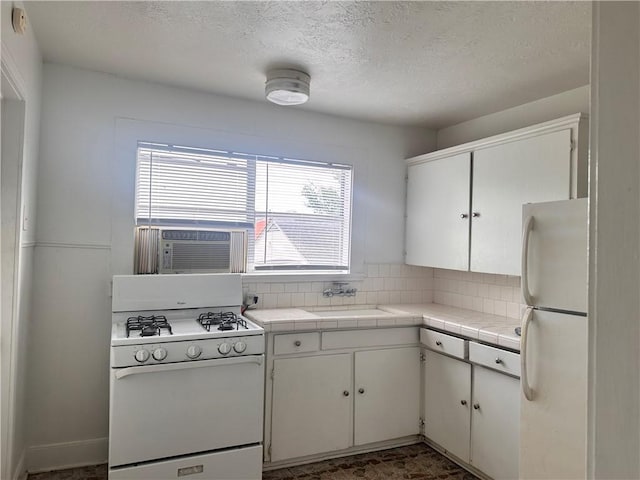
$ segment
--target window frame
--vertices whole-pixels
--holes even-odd
[[[166,227],[212,229],[246,229],[250,247],[247,257],[246,275],[267,276],[280,276],[290,274],[298,275],[303,274],[315,275],[324,273],[329,274],[349,274],[351,270],[353,239],[353,224],[355,169],[353,164],[295,159],[290,157],[242,153],[231,150],[224,150],[196,147],[188,147],[166,143],[138,141],[136,147],[134,191],[134,223],[135,227],[148,225]],[[299,264],[291,264],[255,265],[255,230],[258,211],[255,205],[256,196],[257,162],[270,162],[281,165],[298,165],[348,171],[349,187],[341,187],[342,193],[346,190],[347,194],[340,197],[349,209],[338,216],[342,223],[341,230],[348,230],[340,235],[340,242],[346,242],[347,244],[340,256],[345,259],[345,265]],[[138,193],[140,169],[139,153],[141,148],[170,152],[198,153],[204,155],[211,153],[218,156],[226,156],[233,159],[247,161],[247,192],[246,197],[247,219],[253,219],[253,223],[249,222],[206,221],[183,219],[168,219],[138,216]],[[262,212],[266,221],[270,212]],[[310,213],[305,215],[312,217],[317,214]],[[148,209],[152,210],[150,202]]]

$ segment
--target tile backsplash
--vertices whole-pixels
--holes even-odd
[[[357,288],[355,296],[343,296],[323,297],[322,292],[326,289],[331,288],[333,282],[291,281],[274,283],[270,282],[257,282],[253,279],[243,283],[243,294],[254,293],[260,298],[256,308],[319,307],[324,307],[356,305],[368,305],[402,303],[427,303],[432,302],[433,269],[426,267],[419,267],[400,264],[367,264],[364,279],[348,282],[348,288]]]
[[[520,277],[437,269],[433,269],[433,302],[516,319],[520,318],[523,305],[520,288]]]
[[[252,293],[260,297],[256,308],[323,307],[392,304],[416,304],[433,302],[516,319],[520,318],[523,305],[520,290],[520,277],[467,272],[412,266],[401,264],[367,264],[364,279],[348,282],[348,288],[357,288],[356,296],[342,296],[324,297],[321,293],[332,286],[331,281],[303,281],[263,282],[252,279],[243,282],[243,295]]]

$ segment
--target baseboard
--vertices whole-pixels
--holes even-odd
[[[44,445],[32,446],[28,448],[27,455],[27,472],[33,473],[106,463],[108,458],[108,437],[87,440]]]
[[[28,475],[26,465],[26,449],[23,449],[11,478],[14,480],[26,480]]]
[[[283,460],[275,462],[267,462],[263,463],[263,471],[267,471],[312,463],[332,459],[394,448],[420,443],[423,439],[418,434],[398,439],[351,447],[347,449],[300,457],[293,459]]]
[[[427,445],[435,450],[459,466],[471,473],[475,476],[482,480],[493,480],[481,471],[452,454],[438,444],[423,436],[422,441]]]

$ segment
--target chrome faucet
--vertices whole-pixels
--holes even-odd
[[[342,296],[356,296],[357,288],[346,288],[349,284],[346,282],[333,282],[333,286],[323,291],[323,297]]]

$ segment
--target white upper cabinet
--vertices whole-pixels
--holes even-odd
[[[472,225],[471,238],[470,271],[520,276],[522,216],[522,204],[570,199],[571,130],[566,129],[560,131],[475,151],[473,157]]]
[[[534,203],[583,197],[587,195],[587,117],[577,114],[512,132],[427,154],[408,160],[406,239],[406,264],[498,274],[520,275],[522,204]]]
[[[471,154],[467,152],[455,156],[408,166],[406,233],[406,263],[410,264],[461,270],[469,270],[469,222]]]

